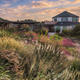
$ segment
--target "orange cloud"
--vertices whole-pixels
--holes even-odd
[[[52,17],[66,10],[67,11],[68,11],[79,16],[80,16],[80,6],[69,7],[59,8],[55,8],[55,7],[59,6],[63,5],[61,6],[72,4],[70,5],[75,5],[71,3],[75,3],[68,0],[64,0],[54,1],[48,2],[47,0],[43,1],[35,1],[37,2],[34,1],[29,5],[30,4],[26,5],[23,6],[19,5],[17,7],[5,8],[0,8],[1,12],[0,10],[0,16],[5,19],[11,20],[15,20],[13,21],[20,19],[18,20],[27,19],[32,19],[40,21],[45,20],[52,20]],[[33,11],[29,12],[26,10],[31,10],[32,9],[39,9],[37,11]],[[75,0],[76,2],[76,4],[80,2],[79,0]],[[42,8],[47,8],[43,10],[42,9]],[[54,9],[50,9],[50,8],[54,8]]]
[[[80,3],[80,0],[76,0],[72,2],[72,4],[76,4]]]

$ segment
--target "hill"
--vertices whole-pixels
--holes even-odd
[[[0,21],[10,21],[5,19],[4,19],[0,17]]]

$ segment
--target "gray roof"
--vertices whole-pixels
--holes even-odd
[[[25,21],[21,22],[17,22],[9,21],[0,21],[0,23],[8,23],[19,24],[35,24],[40,22],[32,22],[34,21],[29,22]]]
[[[76,25],[80,25],[80,22],[58,22],[54,25],[57,26],[67,26]]]
[[[53,17],[51,18],[62,17],[80,17],[78,16],[66,11],[65,11],[60,14]]]

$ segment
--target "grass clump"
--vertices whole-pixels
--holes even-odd
[[[14,35],[14,32],[12,31],[7,30],[9,29],[1,29],[0,32],[0,37],[11,37],[17,40],[20,40],[20,37],[18,35]]]

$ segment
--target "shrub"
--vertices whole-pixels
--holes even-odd
[[[42,75],[46,75],[51,72],[58,68],[60,68],[62,67],[58,64],[62,62],[60,61],[63,61],[63,58],[60,58],[60,52],[61,54],[60,47],[60,46],[55,47],[54,45],[48,44],[42,45],[44,44],[40,44],[36,46],[34,50],[34,53],[33,54],[29,54],[25,57],[26,59],[27,60],[23,61],[23,65],[25,63],[24,71],[25,70],[24,72],[25,76],[30,77],[36,78],[38,76]],[[64,67],[63,64],[62,66]],[[28,57],[29,55],[29,59]],[[54,63],[55,61],[55,65]],[[45,69],[44,67],[45,65]],[[61,68],[60,70],[62,70]]]
[[[15,27],[11,27],[7,29],[9,30],[7,31],[12,32],[16,32],[17,31]]]
[[[78,36],[80,36],[80,31],[77,31],[76,34]]]
[[[57,35],[61,36],[65,36],[65,34],[64,33],[60,33]]]
[[[0,37],[11,37],[17,39],[15,40],[20,40],[21,39],[18,35],[18,34],[15,35],[14,33],[8,30],[2,29],[0,31]],[[16,33],[16,32],[15,31],[15,33]]]
[[[78,70],[79,72],[80,70],[80,61],[76,61],[78,60],[74,61],[73,62],[70,69],[74,71]]]
[[[79,30],[80,32],[80,25],[76,25],[76,27],[72,30],[73,34],[74,35],[78,35],[76,34]]]
[[[63,29],[62,32],[62,33],[67,34],[67,29]]]
[[[55,40],[62,40],[62,37],[61,37],[57,35],[52,35],[54,36],[50,36],[50,39],[54,41]]]
[[[4,60],[6,61],[2,64],[11,64],[9,66],[5,67],[6,70],[10,70],[10,73],[14,73],[17,72],[17,69],[20,64],[20,62],[23,57],[26,53],[28,53],[26,49],[26,48],[21,41],[17,41],[14,39],[10,37],[3,37],[1,38],[0,36],[0,60],[4,61]],[[0,65],[1,65],[1,64],[0,63]],[[4,70],[4,72],[5,72],[5,71]],[[7,79],[6,78],[6,80],[7,80]]]
[[[74,46],[74,44],[71,40],[64,38],[63,37],[62,44],[65,46]]]
[[[55,31],[53,27],[53,33]]]
[[[63,29],[62,32],[65,36],[72,36],[72,30]]]
[[[48,34],[48,30],[45,28],[40,28],[42,29],[37,29],[36,32],[37,33],[41,34],[46,35]]]
[[[5,68],[8,68],[10,65],[6,63],[5,64],[5,60],[1,60],[1,57],[0,59],[0,80],[10,80],[11,78],[9,75],[10,71]]]
[[[29,31],[29,33],[28,31],[25,35],[24,33],[24,37],[29,38],[31,38],[31,40],[37,40],[38,39],[38,35],[34,32]]]
[[[37,36],[39,37],[38,42],[41,43],[46,44],[50,44],[51,43],[52,45],[53,41],[51,40],[49,40],[51,39],[44,35],[40,35],[42,36]]]
[[[23,31],[30,31],[31,28],[27,25],[24,25],[22,28]]]
[[[56,32],[59,33],[60,31],[60,29],[57,29]]]
[[[1,38],[0,36],[0,50],[5,50],[14,49],[19,50],[21,47],[23,50],[24,46],[23,43],[21,41],[17,41],[13,38],[9,37],[3,37]]]

